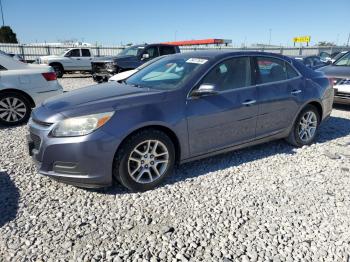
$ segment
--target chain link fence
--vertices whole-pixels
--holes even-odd
[[[33,61],[40,56],[53,55],[59,54],[66,49],[76,47],[89,48],[94,56],[114,56],[121,52],[126,46],[88,46],[66,45],[46,45],[24,44],[0,44],[0,50],[8,53],[12,53],[20,55],[27,61]],[[225,46],[187,46],[185,47],[180,47],[181,52],[187,52],[199,50],[221,50],[244,51],[258,51],[276,53],[288,56],[299,56],[318,55],[322,52],[332,53],[346,50],[350,51],[350,47],[343,46],[331,47],[257,47],[248,47],[240,48]]]

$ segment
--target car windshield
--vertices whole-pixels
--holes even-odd
[[[137,66],[137,70],[140,70],[150,65],[151,64],[153,64],[155,62],[159,61],[159,60],[164,58],[165,57],[167,56],[160,56],[158,57],[157,57],[145,63],[138,67]]]
[[[65,49],[63,50],[57,55],[62,56],[65,54],[65,53],[69,51],[69,49]]]
[[[350,52],[348,53],[347,54],[343,56],[334,63],[334,65],[339,66],[350,66]]]
[[[139,51],[140,50],[143,48],[135,46],[134,47],[130,47],[125,49],[118,54],[118,56],[137,56]]]
[[[143,88],[143,87],[147,88],[163,90],[172,90],[176,89],[183,83],[203,64],[208,61],[206,59],[192,58],[180,58],[168,57],[160,60],[150,65],[136,73],[126,80],[126,84]]]
[[[337,54],[333,59],[335,61],[336,61],[346,54],[348,52],[341,52]]]

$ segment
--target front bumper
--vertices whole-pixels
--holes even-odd
[[[350,104],[350,92],[342,92],[335,88],[334,103],[339,104]]]
[[[31,118],[28,125],[30,134],[27,136],[29,153],[37,166],[39,173],[65,183],[83,187],[92,188],[105,187],[112,184],[112,172],[114,155],[119,145],[120,141],[101,130],[97,130],[91,134],[85,136],[77,137],[58,138],[50,137],[49,132],[53,127],[34,122]]]

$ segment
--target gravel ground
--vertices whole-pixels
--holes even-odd
[[[154,190],[143,193],[130,193],[118,185],[104,190],[86,190],[59,183],[37,174],[27,154],[25,139],[26,127],[0,128],[0,261],[295,261],[350,261],[350,107],[334,109],[331,119],[322,126],[316,143],[309,147],[294,149],[283,141],[277,141],[187,164],[180,166],[164,185]],[[60,80],[65,89],[69,90],[92,83],[91,78],[76,78],[68,77]]]

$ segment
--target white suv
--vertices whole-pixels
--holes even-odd
[[[91,62],[93,58],[91,50],[87,48],[72,48],[63,50],[60,54],[56,55],[43,56],[38,59],[39,64],[46,64],[52,66],[54,69],[58,78],[62,77],[64,73],[72,71],[80,71],[91,72]]]
[[[5,55],[0,54],[0,124],[8,126],[15,125],[25,122],[29,119],[32,108],[41,104],[47,98],[63,93],[63,89],[57,81],[56,75],[51,66],[23,63]]]

